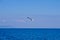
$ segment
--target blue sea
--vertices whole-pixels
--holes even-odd
[[[42,28],[0,28],[0,40],[60,40],[60,29],[54,29]]]

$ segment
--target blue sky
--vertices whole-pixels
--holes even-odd
[[[1,25],[5,26],[9,26],[10,24],[10,26],[19,27],[29,27],[27,28],[32,27],[40,27],[38,28],[43,27],[49,27],[47,28],[52,27],[60,27],[59,23],[60,25],[60,11],[59,13],[60,7],[60,0],[0,0],[0,25],[3,26]],[[26,17],[28,16],[30,17],[34,20],[32,22],[28,20],[27,19]]]

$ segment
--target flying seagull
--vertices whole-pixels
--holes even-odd
[[[32,20],[32,18],[28,17],[26,18],[29,19],[31,22]]]

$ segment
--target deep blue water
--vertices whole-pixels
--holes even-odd
[[[47,29],[39,28],[41,29],[35,28],[36,29],[30,28],[0,28],[0,40],[60,40],[60,29]]]

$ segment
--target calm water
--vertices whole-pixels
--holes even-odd
[[[0,40],[60,40],[60,29],[41,29],[43,28],[37,29],[39,28],[35,29],[37,28],[34,29],[32,28],[33,29],[29,28],[31,29],[27,28],[23,29],[25,28],[13,28],[15,29],[11,28],[0,28]]]

